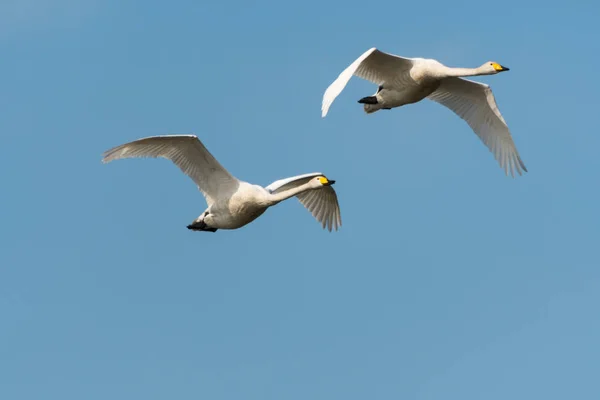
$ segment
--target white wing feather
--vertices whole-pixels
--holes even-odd
[[[520,175],[527,170],[519,155],[507,125],[498,108],[491,88],[485,84],[460,78],[443,78],[438,89],[431,94],[428,98],[445,106],[451,110],[461,118],[465,120],[482,141],[490,150],[507,175],[510,173],[514,178],[516,172]]]
[[[352,76],[355,75],[361,78],[372,82],[378,85],[383,85],[387,83],[393,84],[403,72],[411,69],[413,65],[413,60],[383,52],[375,48],[371,48],[364,53],[342,72],[334,82],[326,89],[322,102],[322,117],[326,116],[331,105],[335,99],[343,90]]]
[[[165,135],[144,138],[115,147],[105,152],[102,161],[106,163],[118,159],[140,157],[149,157],[153,158],[162,157],[170,160],[194,181],[205,197],[209,206],[222,196],[230,195],[239,187],[239,181],[228,172],[212,155],[195,135]]]
[[[300,201],[322,225],[323,229],[327,228],[331,232],[333,228],[337,231],[342,224],[340,211],[336,191],[330,186],[326,186],[320,189],[312,190],[301,193],[297,197]]]
[[[341,217],[337,195],[332,186],[325,186],[322,188],[308,191],[301,193],[296,196],[303,206],[321,223],[323,228],[327,229],[331,232],[333,228],[337,231],[342,224]],[[295,187],[300,186],[306,183],[315,176],[325,176],[321,173],[309,173],[276,181],[264,188],[274,194]]]

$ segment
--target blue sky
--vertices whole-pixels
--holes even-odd
[[[599,62],[598,5],[581,1],[555,8],[544,2],[512,1],[458,4],[445,2],[260,2],[9,0],[0,4],[0,102],[3,151],[0,174],[3,185],[0,266],[0,397],[8,399],[355,399],[597,399],[600,359],[598,306],[600,299],[598,153],[600,145],[596,117],[600,105],[596,72]],[[491,85],[529,173],[517,179],[508,178],[466,124],[440,105],[428,102],[367,116],[355,100],[374,92],[374,86],[354,78],[321,120],[320,107],[323,91],[352,60],[372,46],[395,54],[436,58],[447,65],[473,67],[491,59],[511,68],[510,72],[476,79]],[[170,133],[196,133],[227,169],[240,178],[263,186],[283,177],[320,170],[336,181],[344,225],[338,233],[327,233],[295,199],[279,205],[243,229],[212,234],[187,231],[186,225],[205,209],[204,200],[191,181],[165,160],[128,160],[102,165],[103,150],[140,137]]]

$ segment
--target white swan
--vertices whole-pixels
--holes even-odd
[[[117,159],[139,157],[162,157],[170,160],[194,181],[205,197],[208,207],[204,212],[187,227],[192,230],[214,232],[218,229],[237,229],[251,222],[264,213],[266,209],[295,195],[322,225],[330,231],[341,226],[341,216],[336,193],[331,186],[335,181],[329,179],[321,173],[310,173],[276,181],[265,188],[239,180],[231,175],[211,154],[195,135],[164,135],[144,138],[112,148],[104,153],[102,162],[106,163]]]
[[[326,116],[331,105],[344,88],[353,75],[377,84],[379,87],[375,95],[362,98],[358,102],[364,105],[365,113],[372,113],[382,109],[389,109],[418,102],[426,97],[447,107],[468,123],[473,130],[494,155],[502,168],[514,177],[515,171],[520,175],[527,170],[519,155],[506,123],[497,106],[493,93],[488,85],[460,78],[466,76],[489,75],[510,70],[495,62],[487,62],[477,68],[450,68],[433,59],[413,58],[406,58],[385,53],[373,47],[364,53],[342,72],[339,76],[325,91],[322,103],[322,117]]]

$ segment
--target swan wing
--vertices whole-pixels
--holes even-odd
[[[144,138],[118,146],[106,151],[103,155],[103,162],[107,163],[114,160],[127,158],[146,157],[155,158],[162,157],[170,160],[194,181],[210,205],[220,198],[231,194],[239,187],[239,181],[228,172],[212,155],[195,135],[164,135]]]
[[[496,159],[507,175],[515,176],[515,172],[521,175],[527,170],[519,154],[507,125],[498,108],[491,88],[485,84],[460,78],[451,77],[442,79],[440,85],[428,98],[445,106],[451,110],[461,118],[466,121],[473,130],[494,155]]]
[[[372,82],[378,85],[391,84],[398,81],[398,77],[406,74],[401,73],[408,71],[412,68],[414,62],[411,58],[406,58],[386,53],[375,48],[371,48],[364,53],[342,72],[338,77],[325,91],[322,102],[322,117],[326,116],[331,105],[335,99],[343,90],[352,76],[355,75],[361,78]]]
[[[318,189],[308,190],[297,195],[296,196],[303,206],[321,223],[323,228],[327,229],[331,232],[333,228],[337,231],[342,224],[340,210],[337,195],[332,186],[325,186]],[[273,194],[300,186],[307,183],[314,177],[324,175],[321,173],[309,173],[276,181],[265,188]]]

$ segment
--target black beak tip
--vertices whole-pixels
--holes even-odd
[[[510,69],[510,68],[502,66],[504,72],[505,71],[509,71]]]
[[[330,185],[336,184],[334,183],[337,181],[334,180],[330,180],[328,181]]]

